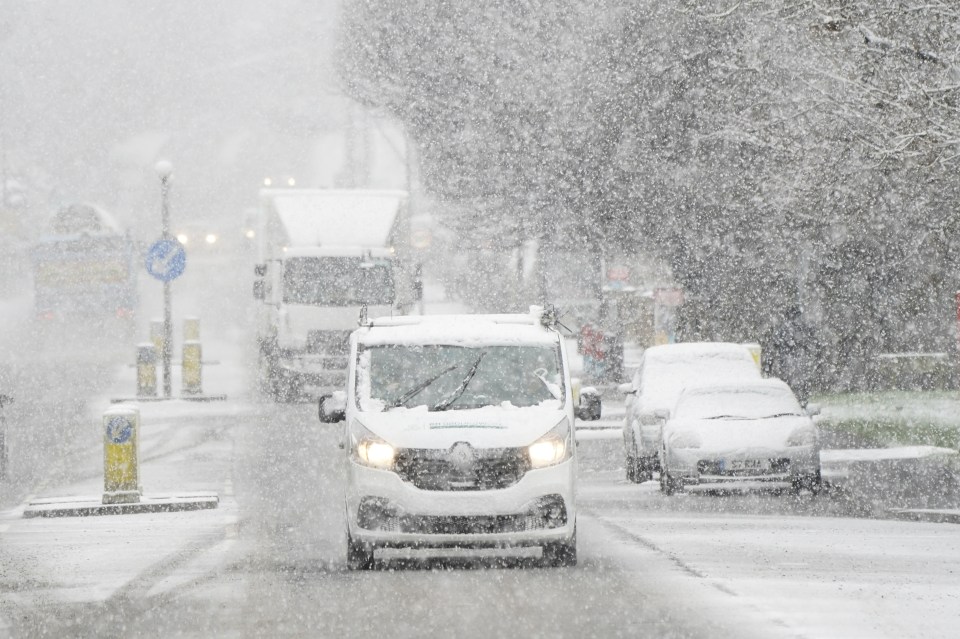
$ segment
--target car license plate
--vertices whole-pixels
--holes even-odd
[[[727,469],[732,471],[753,470],[762,470],[768,468],[768,462],[761,460],[751,460],[729,460],[724,464]]]

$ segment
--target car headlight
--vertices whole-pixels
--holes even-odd
[[[787,439],[787,446],[793,447],[798,446],[809,446],[816,443],[818,434],[816,428],[807,426],[805,426],[794,430]]]
[[[693,449],[700,448],[702,444],[701,438],[698,433],[691,431],[679,431],[672,434],[669,439],[670,445],[672,448],[683,449]]]
[[[568,420],[565,418],[542,437],[528,447],[528,455],[532,469],[542,468],[555,465],[569,458],[572,453],[570,443],[570,429]]]
[[[387,470],[392,468],[396,455],[396,450],[393,446],[371,432],[355,421],[351,429],[351,449],[353,459],[362,465]]]

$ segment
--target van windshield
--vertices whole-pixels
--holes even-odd
[[[359,408],[364,411],[380,411],[403,407],[425,406],[432,411],[475,408],[508,404],[517,407],[543,405],[562,408],[565,390],[561,373],[562,367],[558,345],[504,346],[484,346],[470,347],[446,345],[379,345],[361,348],[358,357],[357,396]]]

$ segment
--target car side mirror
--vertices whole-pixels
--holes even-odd
[[[594,421],[600,419],[601,415],[602,407],[601,397],[598,391],[592,387],[581,388],[579,404],[575,411],[576,418],[586,421]]]
[[[267,272],[267,264],[256,264],[254,267],[254,272],[255,276],[260,277],[264,277]]]
[[[336,423],[345,420],[346,398],[346,394],[342,391],[335,391],[334,393],[321,396],[318,403],[318,413],[319,421],[323,423]]]
[[[653,411],[653,415],[656,420],[660,422],[664,422],[669,420],[671,415],[670,411],[666,409],[658,409]]]

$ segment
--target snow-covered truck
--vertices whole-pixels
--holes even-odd
[[[324,391],[341,390],[345,385],[349,336],[356,327],[363,306],[372,317],[407,311],[415,300],[414,267],[407,261],[406,192],[391,190],[264,189],[260,193],[260,205],[256,231],[258,258],[255,268],[254,296],[258,301],[259,380],[261,388],[277,400],[293,401],[309,390]]]
[[[60,208],[54,216],[47,234],[39,238],[32,250],[35,310],[40,319],[62,319],[79,315],[94,317],[115,316],[121,318],[131,318],[138,304],[137,285],[137,248],[129,234],[123,231],[111,215],[99,207],[88,204],[75,204]]]

